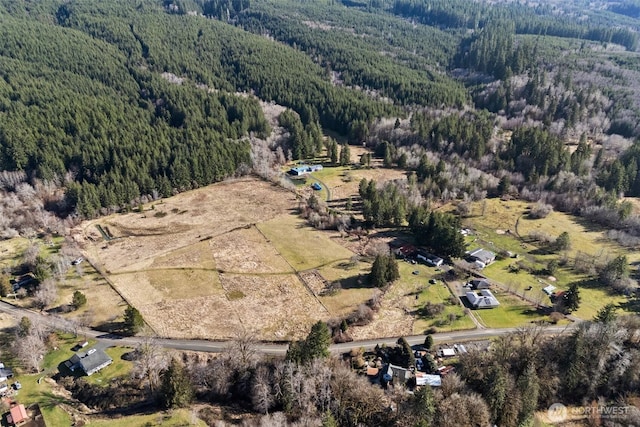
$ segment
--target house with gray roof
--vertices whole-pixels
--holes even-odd
[[[105,353],[104,350],[97,348],[92,348],[85,352],[78,352],[71,357],[65,364],[73,373],[78,369],[88,376],[89,376],[99,371],[109,365],[113,362],[112,358]]]
[[[500,304],[493,294],[488,289],[484,289],[477,292],[471,291],[466,293],[467,298],[472,307],[478,309],[490,308],[494,308],[500,305]]]
[[[478,261],[486,266],[494,262],[496,258],[496,254],[490,251],[486,250],[482,248],[477,248],[477,249],[467,252],[469,258],[474,261]]]

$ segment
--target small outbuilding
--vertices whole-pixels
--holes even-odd
[[[24,424],[29,418],[25,408],[23,404],[18,404],[10,408],[9,414],[7,416],[7,420],[10,425],[16,426]]]
[[[488,280],[484,279],[474,279],[469,282],[471,284],[471,288],[475,290],[489,289],[490,288],[490,284]]]
[[[427,385],[433,387],[440,387],[442,384],[442,377],[439,375],[426,374],[422,373],[418,373],[416,376],[416,386],[423,386]]]

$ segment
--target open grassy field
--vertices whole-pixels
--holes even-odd
[[[145,212],[111,216],[84,224],[75,231],[87,258],[97,265],[129,303],[138,308],[149,325],[158,335],[173,337],[222,339],[231,337],[244,327],[254,331],[263,339],[281,340],[304,337],[315,320],[328,318],[332,315],[296,273],[352,258],[353,253],[335,241],[333,234],[320,232],[309,227],[291,212],[297,206],[295,194],[256,179],[243,179],[218,184],[177,196],[145,207]],[[96,225],[100,226],[112,240],[106,241]]]
[[[19,264],[22,258],[22,254],[29,245],[29,240],[21,237],[14,238],[0,241],[0,268],[13,267]]]
[[[307,270],[313,268],[318,268],[328,264],[343,260],[349,260],[354,254],[330,238],[329,234],[319,232],[307,225],[303,219],[290,215],[286,215],[258,224],[257,227],[268,240],[278,251],[291,267],[297,271]]]
[[[548,285],[556,286],[559,290],[567,289],[571,282],[582,282],[588,277],[573,270],[573,260],[578,256],[589,257],[593,263],[603,263],[620,254],[625,254],[631,263],[640,260],[640,254],[628,250],[605,238],[604,230],[579,218],[559,212],[553,212],[545,219],[531,219],[526,215],[528,203],[521,201],[505,201],[498,199],[488,199],[473,205],[472,215],[465,220],[465,225],[475,229],[476,233],[468,238],[469,248],[482,247],[496,252],[509,251],[518,255],[517,259],[509,258],[497,261],[481,272],[499,285],[503,291],[508,290],[518,295],[523,295],[538,303],[550,304],[549,297],[542,292],[542,288]],[[607,303],[621,304],[627,299],[595,284],[580,288],[582,302],[580,308],[573,314],[579,318],[590,319]],[[549,252],[529,238],[533,233],[545,234],[555,238],[565,230],[570,234],[571,249],[557,253]],[[557,269],[553,276],[546,274],[540,274],[551,260],[561,261],[566,259],[566,265]],[[521,269],[517,273],[508,268],[517,262],[528,267],[533,273]],[[519,310],[518,305],[525,301],[513,299],[515,313]],[[498,319],[496,324],[508,324]]]
[[[500,303],[500,306],[492,309],[488,309],[474,310],[474,314],[479,317],[482,323],[490,328],[500,328],[520,326],[526,326],[536,322],[548,320],[548,316],[543,313],[538,312],[533,306],[524,302],[520,299],[508,293],[495,290],[492,291]]]

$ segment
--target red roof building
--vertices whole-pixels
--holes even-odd
[[[14,406],[10,408],[10,413],[7,418],[7,421],[11,424],[15,425],[19,425],[27,421],[28,417],[26,410],[23,404],[19,404]]]

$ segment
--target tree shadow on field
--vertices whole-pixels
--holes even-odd
[[[370,281],[367,275],[357,275],[341,279],[337,282],[340,284],[340,288],[345,289],[359,289],[357,288],[365,289],[374,288],[373,284]]]
[[[628,300],[617,305],[621,308],[621,309],[627,312],[634,313],[640,313],[640,298],[636,297],[635,298],[631,298]]]

